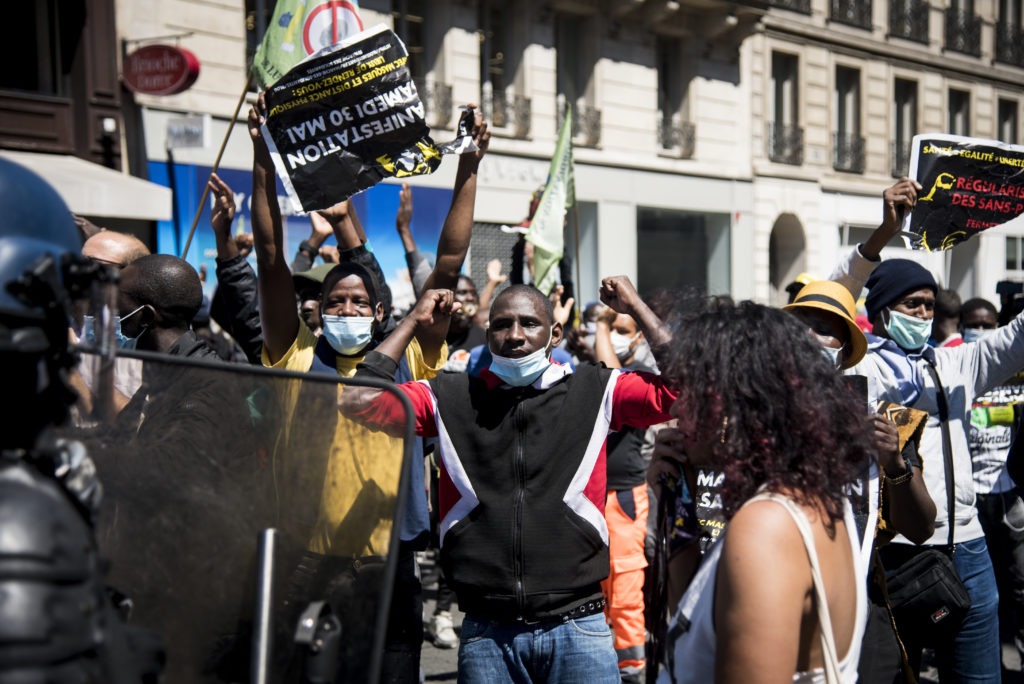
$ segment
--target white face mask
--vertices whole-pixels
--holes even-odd
[[[613,331],[609,334],[614,353],[620,362],[624,362],[632,356],[634,347],[639,338],[639,332],[630,337]]]
[[[996,331],[994,329],[974,328],[965,328],[963,331],[962,336],[965,343],[977,342],[988,337]]]
[[[834,348],[826,346],[822,346],[821,349],[823,354],[830,364],[837,369],[841,368],[840,364],[839,355],[843,348]]]

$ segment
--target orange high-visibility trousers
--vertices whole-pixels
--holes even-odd
[[[607,600],[606,617],[614,632],[614,644],[618,657],[620,671],[625,679],[639,676],[645,666],[645,631],[643,586],[647,562],[644,549],[648,515],[647,484],[643,483],[630,490],[609,491],[606,500],[605,516],[609,532],[610,570],[608,578],[602,582],[602,590]]]

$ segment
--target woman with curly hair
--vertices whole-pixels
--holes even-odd
[[[668,633],[667,664],[659,682],[854,682],[866,612],[865,583],[856,570],[859,541],[845,488],[874,454],[863,402],[851,392],[803,325],[787,313],[746,301],[737,306],[714,305],[688,316],[673,340],[665,375],[681,391],[673,409],[688,466],[711,466],[724,473],[721,496],[729,523],[723,538],[712,547],[679,604]]]

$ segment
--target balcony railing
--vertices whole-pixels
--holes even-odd
[[[452,85],[420,78],[422,79],[413,79],[418,93],[424,106],[425,118],[428,126],[432,127],[443,128],[447,127],[450,122],[453,104],[452,95]]]
[[[582,147],[597,147],[600,141],[602,115],[600,110],[585,104],[581,100],[572,111],[572,133],[574,143]],[[559,95],[557,126],[560,126],[565,114],[565,103]]]
[[[860,174],[864,172],[865,164],[865,139],[859,135],[836,133],[834,139],[833,168],[838,171]]]
[[[809,15],[811,12],[811,4],[810,0],[768,0],[768,4],[773,7],[784,9]]]
[[[981,21],[980,16],[954,8],[947,8],[945,18],[945,47],[949,50],[973,56],[980,56],[980,37]]]
[[[514,138],[525,138],[529,133],[531,124],[532,108],[531,100],[521,95],[514,95],[510,97],[506,92],[498,92],[483,96],[483,111],[486,118],[495,128],[506,129]]]
[[[872,29],[872,3],[868,0],[831,0],[830,16],[833,21],[868,30]]]
[[[892,146],[892,161],[891,174],[894,178],[898,178],[908,174],[911,154],[911,142],[895,142]]]
[[[930,6],[926,0],[893,0],[890,4],[889,29],[889,35],[925,44],[929,43],[929,24]]]
[[[996,25],[996,61],[1024,68],[1024,31],[1020,27],[1001,23]]]
[[[798,165],[803,164],[803,129],[798,126],[786,124],[768,123],[768,156],[771,161],[785,164]]]
[[[672,117],[661,117],[659,121],[658,132],[659,143],[662,149],[667,152],[676,152],[681,159],[692,159],[695,149],[695,126],[692,122],[684,121],[673,121]]]

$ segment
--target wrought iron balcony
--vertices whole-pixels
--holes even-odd
[[[895,142],[892,146],[892,163],[891,174],[894,178],[898,178],[908,174],[911,155],[911,142]]]
[[[798,126],[786,124],[768,123],[768,156],[771,161],[785,164],[798,165],[803,164],[803,129]]]
[[[674,121],[672,117],[662,117],[659,119],[658,138],[662,150],[677,153],[680,158],[689,159],[693,157],[695,149],[695,126],[692,122],[684,121]]]
[[[864,172],[865,164],[865,139],[859,135],[836,133],[834,137],[833,168],[838,171],[860,174]]]
[[[572,109],[572,130],[573,140],[576,145],[583,147],[597,147],[600,141],[602,115],[600,110],[580,102]],[[559,100],[557,125],[560,126],[565,114],[565,105],[560,95]]]
[[[510,98],[506,92],[497,92],[483,98],[483,113],[493,127],[507,130],[513,137],[524,138],[528,135],[531,125],[532,107],[531,100],[521,95],[514,95]]]
[[[947,8],[945,18],[945,45],[946,49],[976,57],[980,56],[980,40],[981,20],[979,16],[970,12],[965,12],[955,8]]]
[[[810,0],[768,0],[768,4],[772,7],[784,9],[809,15],[811,12],[811,4]]]
[[[413,80],[420,98],[424,106],[425,119],[429,127],[446,128],[450,122],[453,104],[452,95],[452,85],[422,78]]]
[[[1018,26],[1014,26],[999,22],[996,27],[996,61],[1024,68],[1024,31]]]
[[[930,6],[926,0],[892,0],[890,4],[889,23],[889,35],[925,44],[929,43],[929,22]]]
[[[833,21],[868,30],[872,29],[872,3],[868,0],[831,0],[830,7],[830,16]]]

